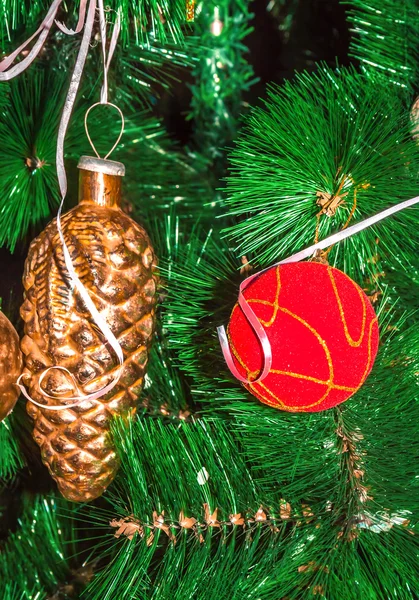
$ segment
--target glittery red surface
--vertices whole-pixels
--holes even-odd
[[[379,334],[376,315],[366,295],[356,283],[339,270],[316,262],[300,262],[273,267],[251,283],[243,294],[265,329],[272,347],[272,366],[268,375],[262,382],[246,385],[247,389],[262,402],[283,410],[294,412],[312,412],[327,409],[345,401],[359,389],[371,370],[377,353]],[[256,379],[262,368],[262,350],[256,335],[237,304],[233,310],[228,329],[229,340],[237,369],[250,380]]]

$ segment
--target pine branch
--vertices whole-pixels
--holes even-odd
[[[263,407],[265,414],[257,411],[247,415],[235,411],[236,422],[232,431],[221,419],[201,419],[177,426],[150,419],[115,424],[114,432],[122,460],[120,478],[106,495],[108,508],[90,507],[81,518],[97,532],[96,556],[107,565],[96,577],[86,593],[90,599],[123,600],[139,596],[161,600],[168,597],[178,600],[191,597],[207,600],[225,597],[273,599],[296,596],[306,598],[317,595],[355,600],[359,590],[377,600],[382,597],[399,598],[392,590],[417,591],[419,581],[414,569],[417,542],[413,532],[413,524],[397,498],[392,498],[394,487],[389,484],[384,505],[380,497],[370,449],[380,440],[368,430],[372,411],[361,410],[365,400],[352,409],[338,409],[315,415],[296,415],[282,414]],[[417,366],[415,362],[409,366],[407,381],[412,385]],[[381,370],[381,394],[388,381],[382,374],[391,366],[387,363]],[[400,474],[406,483],[410,476],[402,465]],[[358,588],[354,588],[350,574],[357,576]],[[385,551],[393,543],[395,552]],[[391,568],[393,559],[398,569]]]
[[[387,84],[347,69],[335,71],[323,66],[316,74],[296,75],[296,82],[270,88],[265,106],[254,110],[230,157],[231,166],[227,184],[228,217],[242,219],[225,229],[239,256],[246,254],[251,261],[265,265],[281,259],[327,235],[396,203],[416,195],[419,149],[410,134],[409,116],[396,92],[389,94]],[[408,270],[416,259],[415,241],[405,234],[416,222],[417,211],[413,209],[337,244],[329,255],[330,261],[356,280],[362,281],[365,276],[373,277],[386,261]]]
[[[144,389],[140,399],[140,406],[147,414],[162,415],[166,417],[186,419],[189,415],[188,404],[187,391],[178,371],[174,366],[172,357],[168,347],[167,341],[160,331],[156,336],[150,355],[148,371],[146,375]]]
[[[305,507],[293,508],[284,501],[271,507],[261,505],[258,492],[241,458],[239,449],[221,420],[200,420],[186,424],[165,426],[159,421],[147,419],[115,424],[114,431],[122,459],[121,472],[117,482],[107,493],[108,509],[89,508],[81,518],[97,531],[97,553],[108,565],[96,577],[86,592],[89,599],[122,600],[138,596],[162,600],[169,597],[178,600],[191,597],[207,599],[240,597],[246,591],[249,598],[279,598],[272,593],[288,586],[283,580],[285,570],[304,587],[310,588],[312,575],[303,567],[311,560],[316,544],[323,546],[326,529]],[[301,548],[299,552],[291,551],[291,543]],[[269,565],[269,576],[262,575]]]
[[[184,75],[184,71],[196,63],[199,51],[197,38],[188,36],[182,46],[167,42],[163,44],[150,40],[148,44],[131,45],[127,48],[122,49],[115,58],[115,66],[111,74],[112,79],[111,86],[112,93],[118,105],[125,106],[132,112],[138,109],[138,103],[144,108],[149,108],[161,97],[160,90],[169,91],[172,85],[179,82]]]
[[[389,83],[409,89],[419,81],[417,33],[419,27],[418,2],[414,0],[407,0],[397,3],[392,0],[343,0],[343,4],[348,6],[348,20],[352,27],[352,37],[350,50],[351,56],[360,61],[366,71],[374,72],[385,77],[385,84]]]
[[[349,405],[346,419],[349,430],[355,431],[357,422],[363,437],[358,442],[359,449],[366,454],[363,460],[372,485],[371,492],[375,503],[391,513],[406,511],[417,512],[416,492],[417,486],[414,464],[419,450],[414,432],[416,418],[417,404],[414,400],[416,393],[419,358],[419,338],[417,334],[417,322],[414,325],[391,336],[382,349],[380,361],[372,374],[371,379],[355,398],[353,404]],[[395,427],[398,432],[395,436]]]
[[[35,69],[12,81],[10,87],[9,103],[2,109],[0,129],[0,188],[1,192],[0,245],[6,245],[13,251],[17,242],[28,232],[33,232],[45,223],[54,207],[58,206],[59,194],[55,168],[56,134],[67,85],[67,75]],[[78,158],[84,150],[88,150],[89,145],[83,130],[83,118],[85,107],[80,106],[74,116],[74,127],[70,128],[66,146],[67,157]],[[109,133],[102,124],[99,128],[99,147],[109,138]]]
[[[408,323],[412,326],[416,321],[417,315],[417,311],[419,304],[419,278],[416,270],[406,272],[395,268],[386,272],[386,280],[389,285],[388,291],[393,306],[393,310],[401,316],[404,315]]]
[[[231,311],[237,299],[238,286],[243,277],[238,269],[239,264],[230,253],[225,243],[214,233],[210,231],[207,236],[202,238],[193,233],[170,257],[171,261],[161,264],[162,277],[167,280],[167,294],[162,309],[163,325],[166,331],[168,342],[173,351],[175,364],[193,379],[192,387],[196,401],[200,400],[199,391],[208,386],[213,397],[217,397],[219,389],[214,389],[214,381],[222,379],[226,374],[226,369],[216,338],[216,326],[227,322]],[[169,230],[166,236],[168,240],[172,237]]]
[[[121,45],[117,46],[108,75],[109,98],[129,115],[141,110],[153,108],[164,92],[170,93],[171,87],[185,77],[186,71],[196,64],[200,51],[198,38],[189,35],[181,45],[169,42],[163,43],[151,37],[148,43]],[[79,44],[72,38],[57,32],[48,43],[43,56],[60,70],[70,71],[74,68]],[[98,98],[103,81],[103,59],[100,49],[100,33],[97,29],[84,74],[85,88],[91,90],[90,96]]]
[[[234,444],[222,423],[212,424],[204,421],[193,424],[182,423],[177,426],[172,425],[164,426],[161,421],[147,419],[115,424],[115,439],[121,455],[121,473],[117,484],[112,487],[108,495],[109,509],[103,512],[92,511],[85,517],[95,526],[104,527],[113,537],[98,539],[98,550],[105,543],[102,553],[105,557],[116,552],[111,565],[96,578],[89,590],[90,597],[116,598],[118,593],[121,600],[151,589],[146,572],[168,528],[159,528],[148,543],[139,543],[140,539],[130,540],[128,536],[121,537],[119,544],[115,544],[114,531],[109,525],[110,520],[126,519],[128,509],[139,522],[155,522],[163,510],[168,518],[176,520],[183,509],[187,518],[188,511],[201,512],[204,503],[208,504],[211,515],[217,507],[227,507],[236,514],[238,504],[251,505],[255,503],[251,481],[244,466],[236,455]],[[121,583],[128,571],[131,575],[131,588],[121,589]],[[173,562],[179,560],[169,550],[166,561],[174,567]],[[185,551],[186,537],[177,546]],[[159,571],[159,563],[153,567]],[[172,572],[176,577],[177,569]]]
[[[166,238],[161,236],[162,220],[166,221],[175,210],[177,217],[186,222],[195,222],[197,213],[202,212],[203,219],[213,218],[211,212],[203,208],[204,201],[211,197],[211,191],[207,181],[202,178],[202,160],[197,160],[180,151],[168,136],[161,122],[144,112],[133,117],[133,121],[140,124],[129,138],[129,143],[122,145],[118,152],[119,159],[126,164],[127,175],[124,184],[124,196],[131,207],[131,215],[140,222],[145,223],[160,257],[165,254]]]
[[[196,64],[202,51],[199,38],[188,35],[179,43],[170,39],[162,40],[155,30],[147,33],[147,39],[136,43],[132,40],[127,44],[119,43],[112,60],[112,66],[108,75],[109,94],[112,101],[129,114],[136,113],[139,109],[152,108],[163,91],[168,92],[173,84],[178,83],[185,74],[185,70]],[[56,71],[73,71],[79,47],[79,38],[65,35],[57,28],[53,28],[35,64],[39,67],[40,64]],[[99,97],[103,76],[103,58],[101,53],[99,24],[97,23],[93,34],[94,38],[84,73],[84,87],[91,90],[90,95]],[[27,38],[28,33],[26,28],[7,49],[12,50]],[[114,13],[111,11],[106,13],[109,20],[114,20]],[[124,8],[128,10],[128,5]]]
[[[248,408],[240,411],[233,403],[230,408],[237,416],[236,427],[240,442],[253,468],[252,475],[256,485],[267,492],[278,487],[291,506],[306,499],[314,514],[324,511],[330,516],[333,527],[338,527],[337,539],[327,558],[327,570],[318,570],[317,583],[325,597],[355,599],[357,593],[373,598],[412,598],[419,589],[419,579],[415,570],[417,540],[414,534],[417,526],[417,485],[415,469],[419,448],[415,432],[417,420],[416,413],[417,364],[419,348],[416,326],[389,337],[381,352],[381,356],[366,384],[356,396],[341,407],[318,415],[296,416],[274,414],[265,407],[257,413]],[[354,576],[359,585],[355,591],[345,586]],[[324,564],[316,557],[315,565]]]

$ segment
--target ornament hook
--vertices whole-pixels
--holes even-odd
[[[85,115],[84,124],[87,137],[92,148],[98,158],[101,158],[95,146],[89,133],[88,126],[88,117],[91,111],[96,107],[101,105],[110,107],[115,109],[119,113],[121,120],[121,128],[117,139],[109,152],[104,156],[104,160],[108,159],[108,158],[117,147],[121,139],[124,132],[125,126],[125,121],[123,113],[121,109],[116,105],[112,103],[108,102],[97,102],[90,106]]]

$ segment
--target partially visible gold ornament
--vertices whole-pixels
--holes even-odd
[[[73,408],[54,411],[41,408],[28,401],[27,409],[34,422],[34,438],[41,449],[42,458],[65,498],[78,502],[90,501],[100,496],[113,479],[118,469],[118,459],[109,434],[111,416],[134,413],[143,383],[155,321],[157,275],[155,271],[156,259],[147,232],[120,209],[122,163],[82,156],[79,165],[80,171],[79,204],[62,217],[62,228],[75,270],[98,310],[122,347],[124,358],[121,377],[116,386],[102,398],[86,400]],[[25,300],[21,309],[26,334],[21,345],[24,354],[29,395],[37,402],[47,405],[71,404],[69,397],[94,392],[111,382],[118,369],[119,362],[76,291],[71,288],[55,219],[30,246],[23,277]],[[43,390],[56,398],[52,399],[45,396],[39,386],[39,376],[52,365],[65,366],[75,377],[79,391],[63,370],[50,370],[42,383]]]
[[[19,338],[17,332],[4,313],[0,312],[0,421],[4,420],[10,413],[13,409],[19,396],[20,392],[16,382],[22,371],[22,355],[19,346]]]

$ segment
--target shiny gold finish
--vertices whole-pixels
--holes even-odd
[[[20,393],[16,383],[22,371],[22,355],[19,346],[19,338],[17,333],[13,326],[4,314],[0,311],[0,422],[13,410]]]
[[[84,201],[92,202],[100,206],[106,206],[114,208],[120,204],[121,194],[121,178],[116,176],[92,171],[80,170],[81,175],[79,181],[79,197]]]
[[[76,271],[97,307],[122,346],[125,360],[120,381],[107,395],[96,400],[85,401],[74,408],[57,411],[43,410],[28,401],[27,410],[34,420],[34,438],[41,448],[42,458],[66,499],[78,502],[90,501],[100,496],[115,476],[118,466],[118,460],[109,436],[109,424],[112,416],[135,412],[139,395],[142,389],[149,349],[154,328],[157,278],[154,268],[156,259],[147,233],[118,207],[121,181],[119,177],[91,171],[80,170],[80,203],[62,218],[64,236]],[[45,404],[65,404],[65,398],[77,394],[70,379],[61,371],[51,370],[42,384],[47,393],[59,395],[56,401],[47,398],[38,390],[39,375],[50,365],[61,365],[73,373],[82,392],[90,393],[99,389],[109,382],[119,362],[98,329],[77,293],[70,289],[55,219],[31,245],[24,270],[25,300],[21,309],[26,334],[21,345],[25,358],[26,371],[30,374],[29,393],[35,401]]]

